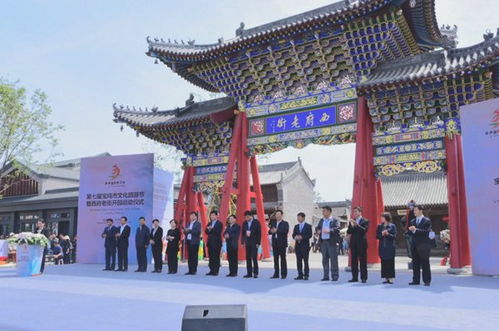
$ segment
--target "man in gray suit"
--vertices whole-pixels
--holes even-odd
[[[184,229],[184,233],[186,237],[186,241],[188,252],[188,271],[185,275],[195,275],[197,271],[198,261],[198,254],[200,242],[200,237],[202,230],[201,224],[198,220],[198,216],[197,212],[190,212],[190,221],[188,225]]]
[[[316,228],[316,232],[319,236],[319,240],[322,256],[322,262],[324,274],[322,280],[322,281],[326,281],[330,280],[329,275],[329,268],[331,268],[331,281],[337,281],[339,277],[338,256],[338,244],[340,223],[338,219],[331,217],[332,209],[328,206],[324,206],[322,209],[323,217]]]

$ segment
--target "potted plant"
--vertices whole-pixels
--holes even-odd
[[[36,234],[29,232],[21,232],[23,233],[15,234],[8,238],[8,243],[16,245],[16,260],[17,276],[31,276],[40,274],[41,265],[43,257],[43,251],[49,244],[48,239],[42,234]]]

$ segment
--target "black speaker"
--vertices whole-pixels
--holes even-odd
[[[247,305],[190,305],[185,307],[182,323],[182,331],[248,331],[247,314]]]

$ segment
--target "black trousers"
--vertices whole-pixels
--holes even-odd
[[[178,268],[178,256],[177,258],[178,250],[178,246],[174,246],[170,244],[168,244],[167,252],[168,270],[171,273],[176,273]]]
[[[283,278],[287,277],[287,270],[286,251],[287,247],[285,246],[273,246],[272,249],[273,249],[274,267],[274,276],[279,276],[279,270],[281,273],[281,277]]]
[[[208,246],[209,262],[209,268],[211,273],[219,274],[220,264],[220,260],[221,244],[213,244]]]
[[[190,241],[187,241],[188,251],[188,269],[189,273],[195,273],[197,272],[198,260],[199,242],[198,244],[191,244]]]
[[[116,246],[111,246],[113,247],[105,247],[105,253],[106,269],[115,269],[116,261]]]
[[[118,269],[125,270],[125,272],[128,268],[128,245],[124,246],[118,246]]]
[[[45,264],[46,255],[48,251],[48,248],[45,247],[43,251],[43,254],[41,264],[40,273],[43,273],[44,272]]]
[[[420,283],[421,271],[422,268],[422,277],[424,283],[431,283],[431,273],[429,255],[429,248],[419,245],[412,248],[413,275],[413,282]]]
[[[63,256],[63,263],[66,264],[70,264],[70,252],[68,251],[66,251]]]
[[[229,273],[235,275],[237,275],[238,269],[238,246],[234,247],[230,245],[227,245],[227,255],[229,266]]]
[[[259,270],[258,269],[257,249],[256,244],[247,244],[245,245],[246,249],[246,260],[247,274],[250,275],[258,275]]]
[[[137,256],[138,268],[138,269],[142,271],[146,271],[147,269],[147,247],[146,249],[145,245],[139,245],[139,247],[136,247]]]
[[[151,246],[154,262],[154,270],[157,271],[161,272],[162,270],[163,263],[162,260],[162,243],[159,244]]]
[[[297,266],[298,276],[301,277],[305,276],[309,277],[309,247],[297,247],[295,253],[296,254]],[[304,268],[303,270],[303,266],[304,264]]]
[[[383,259],[382,257],[381,262],[381,277],[384,278],[395,278],[395,258]]]
[[[351,245],[351,261],[352,279],[358,280],[359,268],[360,263],[360,272],[361,280],[367,280],[368,275],[367,268],[367,245]]]

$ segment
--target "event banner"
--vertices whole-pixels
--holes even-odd
[[[146,218],[146,225],[151,227],[152,218],[158,218],[163,226],[173,216],[173,177],[171,173],[154,168],[154,154],[139,154],[135,155],[109,156],[86,158],[81,160],[78,212],[78,244],[77,263],[104,263],[105,258],[104,249],[104,240],[101,235],[106,225],[106,219],[110,218],[114,220],[114,225],[119,227],[121,216],[126,216],[131,230],[128,255],[130,264],[136,263],[135,234],[138,227],[138,219],[142,216]]]
[[[465,179],[468,206],[468,219],[472,260],[472,270],[474,274],[483,275],[499,275],[499,241],[497,235],[497,230],[499,223],[499,98],[461,107],[461,118]]]

